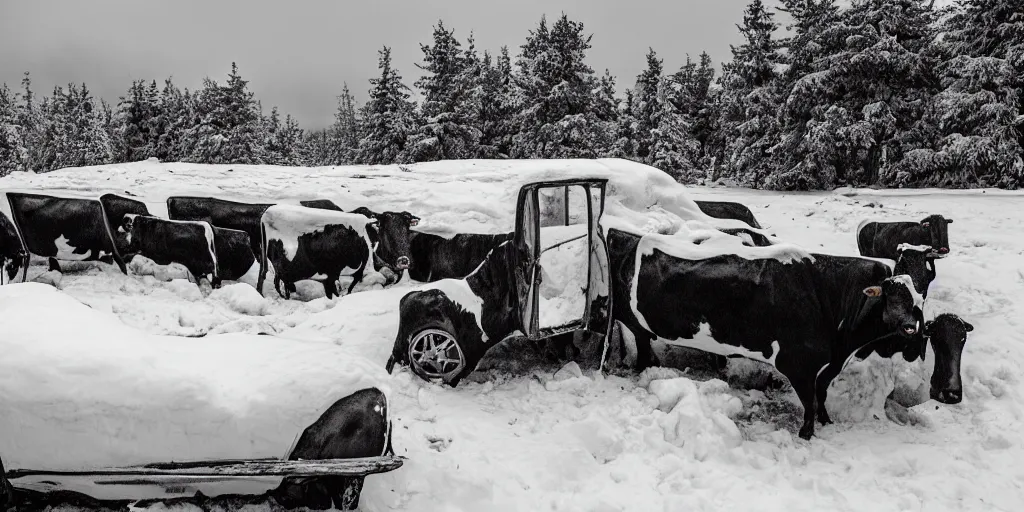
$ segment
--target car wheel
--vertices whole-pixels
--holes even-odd
[[[422,378],[429,381],[441,380],[448,384],[461,373],[466,365],[466,358],[454,335],[445,330],[436,328],[429,328],[420,331],[413,336],[408,346],[408,358],[412,371]]]

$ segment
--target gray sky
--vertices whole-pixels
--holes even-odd
[[[509,46],[512,56],[544,13],[550,21],[564,12],[594,35],[588,61],[600,73],[607,67],[616,77],[619,91],[631,86],[644,65],[648,46],[654,47],[670,72],[683,63],[687,52],[695,58],[706,49],[717,65],[730,56],[729,44],[738,44],[740,37],[735,25],[741,22],[745,0],[519,0],[508,2],[477,0],[368,0],[360,2],[332,0],[186,0],[164,1],[120,0],[0,0],[0,80],[17,89],[24,70],[32,73],[35,92],[49,94],[55,84],[84,81],[96,95],[115,103],[134,79],[156,79],[160,85],[170,74],[179,87],[197,88],[205,75],[223,82],[234,59],[267,113],[273,105],[296,117],[305,128],[319,128],[330,124],[343,81],[347,81],[360,103],[367,97],[368,79],[377,72],[377,50],[383,45],[391,46],[395,63],[409,87],[421,73],[413,64],[422,61],[418,43],[429,43],[433,26],[440,18],[462,41],[473,30],[480,50]]]

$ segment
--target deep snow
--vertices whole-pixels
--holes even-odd
[[[1024,195],[1006,192],[866,191],[789,194],[695,187],[687,190],[692,198],[742,201],[769,232],[810,251],[856,255],[855,227],[864,218],[914,220],[936,212],[956,220],[950,227],[951,256],[939,261],[925,310],[926,319],[949,310],[975,324],[963,357],[964,403],[952,407],[928,401],[908,411],[883,410],[886,395],[898,384],[900,395],[925,402],[933,355],[923,365],[876,359],[851,363],[833,384],[827,405],[836,424],[819,428],[810,443],[795,437],[801,411],[793,392],[732,389],[719,380],[700,380],[676,370],[654,368],[638,378],[545,367],[523,377],[485,371],[452,389],[422,382],[405,369],[383,378],[390,387],[396,452],[410,458],[397,472],[368,477],[361,501],[363,510],[445,511],[450,510],[872,510],[1017,510],[1024,497],[1020,368],[1024,367],[1024,339],[1017,324],[1024,302],[1024,243],[1018,230],[1024,218]],[[85,308],[49,298],[44,309],[3,305],[0,316],[5,332],[24,332],[29,342],[5,339],[0,378],[0,404],[33,396],[30,379],[55,378],[42,390],[64,397],[76,397],[72,376],[49,371],[62,366],[63,346],[116,375],[139,374],[138,362],[165,357],[201,383],[222,382],[227,410],[248,406],[260,392],[285,406],[291,394],[318,389],[318,379],[344,376],[344,362],[365,360],[382,368],[395,338],[398,299],[416,284],[405,281],[385,290],[378,285],[328,302],[316,284],[303,301],[247,296],[243,284],[205,297],[192,283],[122,275],[114,268],[92,266],[85,272],[66,271],[58,283],[64,294],[94,307],[88,315],[113,314],[131,327],[155,334],[218,332],[278,333],[279,337],[258,336],[189,338],[141,336],[107,342],[95,330],[118,332],[112,317],[99,324],[81,321]],[[0,188],[53,185],[78,190],[112,187],[154,197],[164,186],[177,193],[243,192],[257,199],[330,197],[346,209],[361,206],[359,195],[370,198],[370,206],[404,209],[421,216],[424,228],[498,233],[512,228],[516,183],[501,180],[500,163],[455,162],[398,169],[291,169],[139,164],[4,178]],[[675,192],[681,190],[642,168],[612,184],[608,210],[619,223],[647,232],[676,233],[688,218],[699,218]],[[275,386],[244,373],[283,356],[317,366],[310,376],[272,367],[293,379]],[[217,372],[201,357],[193,366],[175,362],[210,350],[239,370]],[[31,438],[54,430],[21,429],[16,440],[5,423],[2,443],[42,442]],[[96,462],[109,455],[83,444],[70,452]],[[748,375],[758,362],[732,362],[729,374]],[[66,460],[65,454],[39,453],[46,466]],[[514,177],[521,182],[548,174],[530,170]],[[491,167],[462,182],[462,172],[485,166]],[[36,405],[34,414],[71,414]],[[38,361],[36,369],[20,368],[21,357]],[[273,442],[289,446],[297,429]],[[903,426],[886,418],[886,413],[909,422]],[[30,284],[0,288],[5,295]],[[354,174],[388,176],[380,179],[354,178]],[[153,403],[150,415],[168,411]],[[175,376],[153,374],[154,383]],[[119,350],[92,352],[93,345]]]

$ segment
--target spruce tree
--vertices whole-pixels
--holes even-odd
[[[116,155],[115,160],[119,162],[131,162],[147,159],[155,153],[155,147],[158,134],[154,132],[154,121],[152,117],[155,110],[154,104],[157,100],[151,96],[144,80],[135,80],[132,84],[125,95],[121,97],[118,105],[116,138],[115,145]]]
[[[613,138],[607,131],[613,127],[598,118],[593,109],[600,84],[592,69],[585,62],[592,35],[585,35],[582,23],[570,20],[564,13],[549,29],[544,17],[522,46],[515,77],[521,105],[516,116],[518,132],[513,139],[513,155],[520,158],[593,158],[607,154],[612,148],[602,145]]]
[[[409,100],[410,90],[402,81],[400,73],[392,65],[390,48],[385,46],[378,51],[380,76],[370,80],[369,100],[362,109],[363,129],[356,156],[357,163],[368,164],[389,164],[398,162],[400,156],[405,156],[409,138],[416,130],[417,125],[415,104]]]
[[[772,36],[778,26],[774,20],[774,14],[767,9],[761,0],[753,0],[744,11],[743,24],[738,26],[744,41],[741,45],[732,47],[732,61],[724,67],[718,125],[723,134],[724,149],[721,162],[726,168],[726,172],[742,182],[758,186],[769,173],[769,150],[776,144],[779,131],[776,122],[777,109],[780,104],[776,80],[776,69],[782,59],[779,42]]]
[[[11,91],[6,84],[1,84],[0,89],[0,178],[13,172],[23,170],[28,156],[28,152],[24,145],[18,117],[18,108],[15,95]]]
[[[846,32],[840,29],[840,11],[835,0],[781,0],[784,12],[794,21],[787,28],[793,34],[782,42],[787,51],[784,60],[786,68],[780,79],[779,120],[781,133],[778,142],[772,149],[772,173],[768,179],[774,188],[824,188],[835,182],[834,175],[848,175],[845,161],[838,159],[824,165],[814,162],[819,155],[813,155],[809,134],[813,115],[819,107],[819,99],[811,92],[813,84],[826,77],[821,71],[828,57],[842,50],[846,43]],[[838,109],[829,114],[833,117],[845,115],[844,111]],[[723,99],[722,110],[726,108],[728,102]]]
[[[42,137],[45,127],[43,106],[37,99],[31,87],[31,79],[30,74],[26,72],[21,82],[22,88],[21,101],[18,112],[18,124],[20,128],[22,142],[27,152],[27,154],[21,166],[26,170],[40,170],[43,157]]]
[[[952,187],[977,186],[997,186],[1017,189],[1024,181],[1024,151],[1020,132],[1024,128],[1021,92],[1024,49],[1024,2],[968,0],[945,24],[943,36],[933,46],[941,62],[937,69],[942,89],[931,101],[930,107],[911,135],[925,141],[924,148],[911,149],[900,163],[895,184]]]
[[[503,46],[496,60],[492,66],[490,54],[485,53],[482,64],[483,77],[481,87],[480,110],[478,125],[481,130],[478,157],[485,158],[508,158],[512,150],[512,140],[517,131],[513,115],[517,112],[517,98],[512,73],[512,66],[507,47]]]
[[[192,148],[188,160],[197,163],[217,163],[256,164],[261,163],[263,156],[263,141],[261,136],[262,116],[252,92],[248,91],[247,82],[240,75],[236,64],[232,63],[231,72],[226,83],[222,86],[210,79],[206,79],[197,99],[197,114],[200,120],[188,133]]]
[[[469,48],[464,52],[458,40],[454,36],[454,30],[449,30],[439,21],[433,31],[433,45],[420,45],[424,63],[416,66],[428,73],[414,83],[423,93],[421,112],[423,123],[410,140],[408,161],[420,161],[471,158],[477,155],[481,132],[475,125],[479,112],[477,87],[481,79],[481,68],[471,36]]]
[[[326,156],[324,162],[328,162],[332,165],[344,165],[354,163],[360,139],[360,127],[355,100],[348,87],[346,82],[338,99],[338,105],[335,115],[335,122],[329,130],[331,152],[330,156]]]

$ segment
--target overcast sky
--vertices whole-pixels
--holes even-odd
[[[115,103],[134,79],[156,79],[160,85],[169,74],[180,87],[197,88],[205,75],[223,82],[234,60],[267,112],[274,105],[296,117],[305,128],[320,128],[330,123],[342,83],[347,81],[360,103],[367,97],[368,79],[376,73],[377,50],[383,45],[391,46],[395,63],[409,86],[422,73],[413,64],[422,61],[418,43],[429,43],[433,26],[440,18],[462,41],[473,30],[480,51],[508,45],[514,58],[529,31],[545,13],[551,21],[562,12],[583,23],[587,32],[594,34],[588,63],[601,73],[606,67],[616,76],[619,90],[631,85],[643,67],[648,45],[654,48],[665,61],[666,70],[675,71],[689,52],[695,58],[706,49],[717,65],[730,56],[729,44],[739,44],[738,24],[747,0],[519,0],[508,2],[481,0],[367,0],[363,2],[335,0],[180,0],[168,1],[120,0],[0,0],[0,81],[16,89],[24,71],[31,71],[36,91],[48,94],[57,83],[85,82],[95,94]]]

